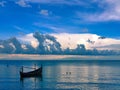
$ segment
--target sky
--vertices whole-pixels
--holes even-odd
[[[120,22],[120,0],[72,0],[0,0],[0,38],[3,39],[8,38],[12,36],[17,36],[32,33],[36,31],[40,31],[39,32],[44,34],[59,33],[66,33],[75,34],[90,33],[95,34],[107,37],[119,39],[120,37],[120,32],[119,34],[120,26],[119,28]]]
[[[76,48],[78,44],[84,44],[87,49],[95,49],[93,48],[102,49],[111,49],[120,50],[120,0],[69,0],[0,0],[0,39],[7,39],[11,37],[17,37],[20,41],[25,42],[30,42],[33,47],[37,47],[40,43],[33,37],[33,33],[35,32],[39,32],[42,34],[49,34],[55,37],[62,47],[64,49],[68,47],[72,49]],[[99,39],[100,36],[105,37],[105,39]]]

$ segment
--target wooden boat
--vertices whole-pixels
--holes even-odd
[[[42,75],[42,65],[41,67],[37,69],[35,67],[35,70],[28,72],[23,72],[23,66],[20,72],[20,76],[21,78],[28,77],[41,77]]]

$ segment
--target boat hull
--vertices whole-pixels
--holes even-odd
[[[21,78],[28,77],[41,77],[42,75],[42,68],[39,68],[33,71],[27,72],[21,72],[20,70],[20,76]]]

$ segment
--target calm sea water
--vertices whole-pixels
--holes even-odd
[[[101,61],[86,61],[88,60],[82,61],[77,60],[65,61],[46,61],[48,60],[40,61],[34,61],[36,60],[31,61],[27,60],[23,61],[17,60],[1,60],[0,63],[0,90],[50,90],[59,90],[63,89],[74,90],[120,90],[120,61],[110,60],[112,61]],[[34,65],[35,63],[38,67],[42,64],[43,66],[43,77],[39,78],[26,78],[22,80],[20,79],[19,72],[21,66],[28,66],[33,67]],[[24,71],[28,71],[27,69]]]

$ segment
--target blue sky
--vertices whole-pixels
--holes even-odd
[[[2,39],[7,37],[16,36],[23,34],[28,34],[33,32],[38,31],[42,33],[75,33],[79,34],[84,33],[91,33],[103,36],[115,38],[119,38],[120,32],[119,33],[120,27],[120,1],[118,0],[70,0],[0,0],[0,38]]]

